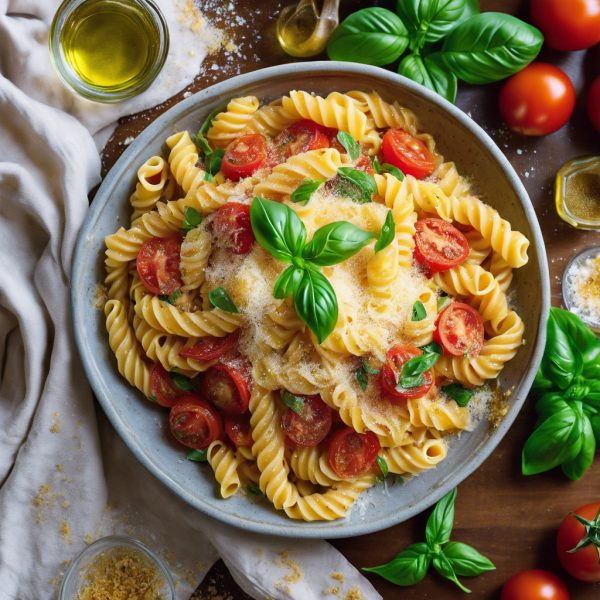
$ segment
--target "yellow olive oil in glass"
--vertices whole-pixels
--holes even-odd
[[[142,3],[125,0],[87,0],[79,5],[68,17],[60,33],[60,41],[67,63],[85,83],[97,89],[112,90],[136,87],[146,76],[157,60],[159,35],[158,27]]]

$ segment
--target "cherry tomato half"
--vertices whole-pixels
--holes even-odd
[[[567,572],[574,577],[582,581],[593,583],[600,583],[600,568],[598,550],[593,544],[573,553],[569,553],[581,540],[585,534],[585,527],[570,513],[563,521],[559,529],[556,542],[557,550],[560,561]],[[572,512],[592,522],[596,517],[600,508],[600,502],[580,506]]]
[[[251,413],[247,410],[244,414],[238,417],[225,417],[224,420],[225,430],[230,440],[234,443],[236,447],[243,446],[251,446],[253,442],[252,434],[250,424]]]
[[[589,92],[587,104],[588,115],[595,128],[600,132],[600,76],[593,83]]]
[[[328,136],[323,132],[323,128],[315,122],[311,120],[306,119],[297,122],[284,130],[274,138],[274,142],[285,159],[298,154],[322,148],[328,148],[330,144]]]
[[[575,91],[570,79],[564,72],[557,67],[546,63],[534,62],[518,73],[507,80],[500,93],[500,109],[503,119],[511,130],[517,133],[530,136],[540,136],[550,134],[562,128],[569,121],[575,106]]]
[[[300,415],[290,408],[286,410],[281,419],[282,429],[292,441],[302,446],[314,446],[320,443],[327,435],[331,429],[333,416],[331,408],[323,401],[319,395],[304,397],[304,404],[302,415]]]
[[[531,20],[544,34],[546,44],[555,50],[572,51],[586,49],[600,42],[600,0],[531,0]]]
[[[506,582],[502,589],[500,600],[570,600],[570,596],[566,587],[559,577],[545,570],[532,569],[518,573]]]
[[[424,381],[422,385],[412,388],[403,388],[400,390],[396,389],[401,377],[402,368],[409,360],[423,354],[422,350],[414,347],[399,344],[392,347],[388,352],[386,357],[386,361],[382,368],[378,377],[380,386],[385,395],[391,400],[398,399],[409,399],[422,397],[428,392],[433,383],[433,376],[431,370],[426,371],[423,375]]]
[[[225,177],[233,181],[237,181],[241,178],[250,176],[261,167],[267,157],[268,151],[267,139],[262,134],[247,134],[230,143],[227,147],[222,162],[221,169]]]
[[[250,391],[248,383],[248,374],[241,370],[226,364],[219,364],[208,369],[204,375],[201,388],[203,396],[224,415],[228,416],[239,415],[243,414],[248,408],[250,396]]]
[[[425,144],[400,128],[388,129],[384,136],[382,145],[382,149],[385,162],[397,167],[406,175],[410,175],[418,179],[422,179],[430,175],[434,172],[436,164],[435,156],[430,152]]]
[[[174,383],[169,373],[163,367],[160,363],[156,363],[153,367],[150,374],[150,392],[156,399],[159,405],[167,407],[171,407],[183,397],[190,394],[190,392],[182,390]]]
[[[217,211],[213,224],[213,231],[219,245],[234,254],[246,254],[250,249],[255,239],[250,218],[250,206],[235,202],[228,202]]]
[[[235,346],[239,339],[241,331],[239,329],[223,337],[216,337],[210,336],[202,338],[193,346],[188,348],[184,348],[179,352],[179,356],[200,361],[209,361],[219,358],[227,353]]]
[[[171,409],[169,420],[171,431],[178,441],[189,447],[201,450],[206,448],[222,434],[222,422],[220,414],[198,394],[190,394],[177,402]]]
[[[154,237],[144,243],[140,249],[136,261],[137,271],[145,287],[151,292],[155,294],[169,295],[180,289],[182,285],[180,268],[182,235],[178,233],[164,238]]]
[[[431,273],[445,271],[462,263],[468,258],[470,250],[468,242],[464,234],[451,224],[441,219],[435,218],[420,219],[415,224],[415,239],[414,259]]]
[[[346,427],[338,430],[331,437],[328,448],[328,457],[331,467],[338,477],[344,479],[356,477],[368,471],[375,462],[381,445],[375,433],[369,431],[363,434],[357,433],[352,427]]]
[[[482,319],[477,310],[466,304],[458,302],[453,302],[440,313],[436,322],[437,326],[433,336],[434,340],[442,345],[445,354],[456,356],[463,356],[474,357],[480,352],[484,344],[484,328]]]
[[[375,170],[372,162],[368,156],[364,154],[361,154],[353,167],[371,175],[375,175]]]

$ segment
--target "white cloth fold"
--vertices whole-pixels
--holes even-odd
[[[69,278],[74,245],[88,207],[87,194],[100,180],[100,161],[92,135],[111,130],[117,117],[153,106],[178,91],[192,79],[199,67],[198,56],[176,78],[172,76],[187,48],[185,34],[173,35],[172,52],[160,82],[139,97],[117,106],[96,105],[76,97],[63,87],[49,65],[46,36],[59,0],[0,0],[0,279],[0,600],[43,600],[53,598],[67,562],[95,538],[116,533],[131,534],[147,541],[165,557],[176,579],[178,600],[186,600],[215,560],[221,556],[242,588],[254,598],[317,600],[328,589],[339,587],[342,593],[358,585],[364,600],[378,600],[379,594],[333,547],[322,541],[295,540],[250,534],[222,524],[196,511],[166,489],[140,465],[99,410],[97,421],[92,396],[73,343],[69,305]],[[171,0],[159,2],[173,28],[179,27]],[[344,584],[330,578],[330,573],[342,573]]]

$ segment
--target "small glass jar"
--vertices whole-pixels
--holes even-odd
[[[578,316],[596,333],[600,333],[600,246],[585,248],[575,255],[568,263],[563,274],[562,285],[563,300],[566,308]]]
[[[600,156],[588,156],[573,160],[564,165],[557,174],[555,187],[556,199],[556,210],[561,218],[574,227],[587,230],[600,230]]]
[[[161,11],[152,0],[65,0],[56,13],[49,34],[49,48],[52,63],[58,75],[65,85],[87,99],[103,103],[118,103],[137,95],[148,88],[164,66],[169,51],[169,34],[166,21]]]
[[[161,600],[172,600],[176,599],[174,584],[170,573],[164,562],[142,542],[134,538],[125,536],[108,536],[98,540],[90,545],[70,563],[60,586],[58,600],[79,600],[81,593],[93,578],[95,568],[98,568],[98,561],[102,561],[103,555],[110,556],[110,552],[131,552],[143,558],[144,564],[154,569],[155,576],[154,583],[157,598]]]

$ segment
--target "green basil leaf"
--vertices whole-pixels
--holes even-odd
[[[564,474],[572,480],[577,481],[581,479],[585,473],[592,465],[596,450],[596,441],[591,421],[589,417],[584,414],[584,424],[582,436],[582,446],[580,452],[573,460],[563,463],[561,467]]]
[[[479,0],[466,0],[465,5],[463,12],[460,17],[456,22],[456,26],[471,17],[475,15],[480,14]]]
[[[473,84],[484,84],[506,78],[521,70],[537,57],[545,38],[538,29],[508,14],[490,12],[473,16],[459,24],[448,36],[445,40],[442,53],[443,59],[450,71],[465,82]]]
[[[231,313],[239,314],[238,310],[234,303],[229,296],[226,291],[221,285],[217,288],[209,292],[209,299],[212,304],[216,307],[226,312]]]
[[[562,329],[561,324],[557,318],[557,313],[553,311],[549,315],[547,327],[547,338],[544,356],[542,362],[545,375],[561,389],[565,389],[569,387],[574,379],[582,373],[583,367],[583,359],[581,353],[571,342],[569,334]]]
[[[284,299],[288,297],[292,294],[295,282],[301,278],[302,274],[302,269],[299,269],[292,265],[287,268],[278,278],[274,286],[273,295],[275,299]]]
[[[284,204],[277,202],[255,197],[250,208],[251,223],[257,242],[275,257],[283,262],[292,263],[292,257],[299,256],[306,241],[306,230],[301,220],[293,209]]]
[[[400,181],[400,182],[404,181],[405,176],[403,172],[397,167],[388,163],[384,163],[381,167],[381,169],[390,174]]]
[[[368,363],[364,357],[361,358],[362,366],[366,372],[367,373],[375,375],[379,373],[381,371],[379,370],[373,369]]]
[[[443,545],[449,541],[454,521],[454,505],[457,492],[456,487],[442,498],[438,502],[435,507],[427,522],[426,529],[426,538],[428,547],[432,552],[436,550],[436,545]]]
[[[360,146],[349,133],[344,132],[340,131],[337,135],[337,138],[340,143],[346,150],[348,154],[352,160],[357,160],[360,155]]]
[[[147,397],[149,398],[148,399],[154,402],[157,402],[157,398],[155,396],[151,395]]]
[[[309,201],[312,195],[327,179],[314,180],[308,179],[304,179],[303,183],[291,194],[290,199],[293,203],[305,203]]]
[[[590,421],[595,439],[596,439],[597,445],[600,444],[600,416],[596,414],[596,416],[591,417]]]
[[[207,450],[203,450],[191,449],[187,454],[187,459],[191,461],[202,462],[207,462]]]
[[[438,313],[440,313],[452,303],[452,298],[448,296],[440,296],[437,301],[437,305]]]
[[[356,201],[361,204],[372,202],[372,194],[377,193],[378,189],[374,177],[366,173],[352,167],[338,167],[338,173],[342,178],[356,186],[361,190],[362,194]]]
[[[431,353],[435,353],[441,356],[444,352],[442,347],[439,343],[435,342],[432,342],[428,344],[419,348],[425,354]]]
[[[460,19],[465,9],[465,0],[397,0],[397,13],[405,24],[412,37],[418,32],[422,32],[424,41],[435,42],[443,37],[456,26],[456,21]]]
[[[381,166],[376,156],[374,157],[372,157],[372,164],[374,169],[376,173],[377,174],[381,173]]]
[[[433,565],[437,572],[441,575],[449,579],[455,583],[466,593],[470,593],[470,591],[460,583],[456,576],[454,569],[450,561],[443,552],[438,554],[434,554],[432,559]]]
[[[377,456],[377,463],[380,468],[382,472],[383,478],[387,477],[389,473],[389,469],[387,464],[385,460],[381,456]]]
[[[356,254],[376,237],[373,233],[364,230],[346,221],[338,221],[322,227],[316,231],[311,241],[302,249],[302,258],[319,267],[335,265],[348,259]]]
[[[181,295],[181,291],[180,290],[176,290],[175,292],[169,295],[160,295],[158,296],[160,300],[168,303],[172,305],[174,305],[177,300],[180,296]]]
[[[433,367],[434,364],[436,363],[440,356],[437,352],[428,352],[412,358],[404,364],[401,374],[402,374],[402,378],[406,378],[416,376],[424,373]]]
[[[171,376],[173,382],[176,386],[182,390],[195,392],[197,391],[191,382],[189,378],[177,373],[173,373]]]
[[[214,182],[214,176],[207,172],[205,172],[204,176],[204,180],[208,182]]]
[[[202,125],[199,131],[198,136],[204,136],[208,131],[217,115],[222,112],[226,112],[226,106],[218,108],[211,112],[206,119]]]
[[[548,418],[554,414],[566,409],[569,409],[569,405],[565,400],[562,392],[554,392],[543,395],[537,402],[535,407],[538,414],[544,418]]]
[[[285,390],[282,395],[282,399],[285,405],[296,413],[301,416],[303,412],[304,408],[304,397],[296,396]]]
[[[443,392],[456,401],[457,404],[461,407],[466,407],[473,396],[475,391],[465,387],[457,383],[452,384],[441,387]]]
[[[379,252],[391,244],[394,239],[395,235],[395,225],[392,212],[393,211],[389,210],[384,223],[382,227],[381,232],[379,238],[374,247],[375,253]]]
[[[411,321],[416,322],[422,321],[427,317],[427,313],[425,307],[421,301],[416,301],[412,308],[411,317]]]
[[[572,460],[579,454],[582,446],[582,432],[585,424],[581,404],[576,402],[568,405],[565,409],[546,418],[541,423],[534,431],[525,444],[522,455],[522,470],[524,475],[532,475],[547,471],[559,465]]]
[[[398,554],[396,558],[386,565],[370,568],[363,568],[364,571],[372,572],[399,586],[411,586],[421,581],[425,576],[431,562],[431,558],[426,543],[417,543]]]
[[[367,373],[363,365],[356,370],[355,375],[360,388],[364,391],[366,391],[368,384],[368,380]]]
[[[396,482],[400,483],[398,484],[402,484],[404,483],[404,479],[399,475],[397,475],[396,478]]]
[[[294,284],[293,295],[295,309],[300,318],[316,336],[320,345],[328,337],[335,327],[338,316],[338,304],[334,289],[325,276],[310,269],[306,269],[301,272],[303,276]]]
[[[170,368],[170,372],[177,372],[179,369],[180,368],[176,366],[173,366]]]
[[[329,40],[327,47],[328,57],[333,60],[356,62],[378,66],[386,65],[397,60],[407,47],[409,42],[407,29],[400,18],[390,11],[377,7],[371,7],[353,13],[342,22],[334,31]]]
[[[396,385],[395,389],[400,392],[414,388],[424,384],[425,382],[423,375],[419,373],[419,375],[403,377],[400,378],[400,382]]]
[[[202,221],[202,217],[200,213],[195,209],[191,207],[185,207],[185,219],[181,229],[183,232],[187,232],[197,227]]]
[[[398,71],[399,74],[410,79],[435,92],[453,104],[456,98],[458,82],[457,76],[448,68],[440,52],[428,55],[424,58],[416,54],[409,55],[401,61]]]
[[[197,146],[202,153],[204,153],[205,157],[211,154],[213,151],[208,142],[202,134],[199,134],[194,140]]]
[[[459,542],[450,541],[443,547],[443,553],[450,563],[456,575],[463,576],[476,576],[488,571],[497,569],[489,559],[482,555],[474,548],[466,544]]]
[[[213,176],[217,174],[220,170],[225,151],[224,149],[216,149],[215,151],[210,153],[206,154],[205,161],[205,170]]]
[[[246,489],[247,494],[251,496],[257,496],[262,494],[262,492],[259,487],[252,485],[247,485],[245,489]]]

